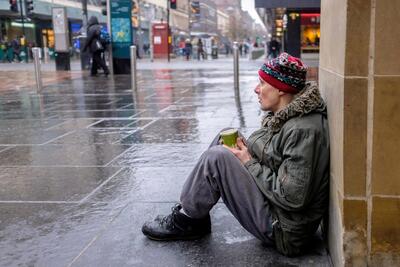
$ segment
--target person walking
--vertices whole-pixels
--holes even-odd
[[[203,45],[201,38],[200,37],[197,45],[198,47],[198,60],[200,60],[200,54],[202,58],[204,61],[205,59],[205,55]]]
[[[88,49],[91,54],[92,60],[91,72],[91,76],[97,76],[97,71],[100,66],[102,68],[106,77],[109,75],[109,71],[102,54],[105,48],[102,44],[100,37],[101,31],[101,26],[98,22],[97,17],[91,16],[88,22],[87,33],[87,40],[83,49],[84,52]]]
[[[221,145],[220,134],[216,136],[208,149],[202,155],[189,175],[181,191],[180,202],[172,208],[171,214],[164,216],[158,216],[152,221],[145,222],[142,228],[142,234],[155,241],[199,239],[211,232],[210,210],[221,198],[229,210],[245,229],[263,242],[274,245],[279,252],[288,256],[296,256],[305,252],[328,209],[329,193],[330,148],[326,106],[315,82],[306,82],[307,69],[300,59],[293,57],[284,52],[278,57],[264,63],[258,71],[259,84],[254,90],[257,95],[261,109],[268,112],[262,121],[261,128],[252,133],[247,140],[242,137],[237,138],[235,148]]]
[[[186,58],[187,62],[189,60],[192,53],[192,43],[191,45],[190,39],[186,39],[185,44],[185,45],[184,49]]]
[[[230,44],[226,43],[224,43],[225,53],[227,57],[230,53]]]
[[[274,58],[279,54],[280,50],[281,47],[279,42],[274,38],[270,41],[269,46],[269,56],[273,58]]]
[[[2,61],[3,63],[7,61],[10,63],[12,62],[9,56],[8,50],[9,48],[9,43],[5,40],[3,40],[0,45],[3,52],[3,57]]]
[[[14,61],[15,57],[17,58],[20,63],[22,60],[20,56],[20,53],[21,47],[20,43],[18,39],[19,39],[17,36],[16,38],[12,40],[11,45],[13,54],[12,55],[12,59],[10,60]]]

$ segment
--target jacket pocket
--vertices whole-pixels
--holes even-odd
[[[287,256],[295,256],[301,254],[308,245],[313,233],[310,229],[312,228],[310,224],[306,222],[296,222],[289,220],[283,216],[279,216],[279,220],[275,218],[273,225],[273,230],[276,246],[278,250],[283,254]]]
[[[288,164],[285,168],[280,180],[281,186],[281,192],[284,196],[287,201],[291,203],[298,204],[303,203],[307,193],[309,183],[310,175],[310,168],[305,166],[298,167],[293,164]]]
[[[275,242],[276,247],[279,252],[284,255],[290,257],[299,255],[301,253],[301,249],[302,247],[300,243],[300,247],[298,243],[299,242],[293,242],[293,236],[294,235],[289,232],[284,231],[278,221],[275,221],[273,225],[273,235]]]

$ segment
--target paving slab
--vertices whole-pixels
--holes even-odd
[[[73,131],[71,130],[85,129],[92,125],[101,121],[101,119],[95,119],[89,118],[91,119],[83,118],[76,118],[74,119],[66,119],[59,123],[47,128],[47,130],[60,130],[58,129]]]
[[[130,146],[105,144],[93,144],[87,145],[77,144],[73,145],[69,144],[59,145],[50,145],[34,146],[16,146],[1,153],[0,162],[0,166],[104,166],[120,155]]]
[[[105,144],[111,144],[120,143],[120,141],[136,132],[137,130],[133,128],[131,129],[126,128],[122,129],[119,128],[115,129],[101,129],[92,128],[88,129],[81,129],[73,131],[65,135],[55,139],[48,144],[68,144],[75,145],[79,144],[86,145],[90,145],[94,144],[98,145]]]
[[[109,163],[107,166],[127,167],[131,166],[148,166],[152,167],[169,166],[193,166],[196,161],[204,151],[204,150],[208,148],[209,144],[201,144],[197,143],[183,144],[166,143],[156,144],[146,144],[143,143],[139,144],[133,144],[130,149]]]
[[[1,249],[0,266],[67,266],[91,241],[125,206],[119,205],[101,203],[77,204],[75,203],[55,203],[41,202],[33,203],[22,202],[18,203],[0,203],[0,245]],[[105,264],[99,266],[111,266]]]
[[[13,120],[9,120],[1,119],[0,122],[0,134],[2,134],[2,132],[13,131],[21,131],[40,130],[44,130],[56,125],[60,124],[64,120],[56,119],[39,119],[35,120],[33,119],[31,120],[27,119]]]
[[[66,201],[79,202],[104,183],[119,173],[120,168],[110,167],[48,167],[44,168],[36,167],[6,167],[1,168],[0,179],[0,202],[68,202]]]
[[[211,212],[212,228],[212,233],[204,238],[194,241],[166,242],[157,242],[149,240],[142,235],[140,229],[144,221],[151,219],[158,214],[169,214],[171,203],[133,203],[128,206],[119,216],[112,221],[104,231],[97,236],[89,246],[72,261],[71,266],[103,266],[105,257],[109,266],[330,266],[327,260],[327,254],[325,250],[312,247],[306,256],[295,258],[288,258],[280,255],[269,245],[263,244],[242,228],[223,204],[217,204]],[[316,244],[322,242],[316,238]]]
[[[43,144],[55,139],[69,132],[65,130],[49,130],[45,131],[41,130],[23,130],[19,131],[13,130],[7,131],[2,131],[0,135],[0,144],[7,145],[14,144],[25,145],[29,144],[36,145]]]

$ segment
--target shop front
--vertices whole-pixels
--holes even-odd
[[[317,58],[317,55],[309,55],[311,54],[319,54],[320,24],[320,0],[293,0],[289,1],[273,0],[266,1],[260,0],[255,0],[255,6],[259,15],[270,34],[270,38],[275,38],[280,44],[281,49],[297,57],[301,57],[304,55],[311,56]]]
[[[301,53],[319,53],[320,28],[320,13],[304,13],[300,15],[301,19]]]

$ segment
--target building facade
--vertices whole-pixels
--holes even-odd
[[[190,32],[191,36],[217,36],[218,29],[217,14],[217,7],[213,0],[204,0],[202,1],[192,1],[191,6],[199,9],[199,13],[191,13],[190,24]]]
[[[400,266],[400,227],[398,222],[400,217],[400,174],[399,153],[400,141],[398,137],[400,130],[400,70],[399,57],[400,27],[398,27],[398,13],[400,9],[400,1],[350,0],[321,0],[321,48],[319,66],[319,84],[320,90],[327,104],[330,135],[331,158],[330,181],[329,233],[328,237],[329,250],[334,266]]]
[[[187,0],[181,0],[177,1],[177,9],[171,9],[171,16],[170,21],[171,33],[173,37],[173,43],[175,47],[179,46],[179,44],[185,40],[185,39],[190,38],[189,25],[189,1]]]
[[[226,13],[218,9],[217,12],[217,28],[220,35],[225,37],[228,36],[229,32],[229,15]]]
[[[285,0],[287,1],[275,0],[265,1],[259,0],[255,0],[255,6],[258,13],[269,33],[269,38],[274,38],[281,42],[282,49],[293,55],[299,57],[306,54],[315,53],[319,53],[320,27],[320,0]]]
[[[74,35],[78,35],[82,26],[82,5],[81,1],[65,0],[34,0],[33,2],[34,8],[30,14],[27,15],[24,0],[20,6],[21,1],[16,1],[17,10],[13,11],[11,10],[9,1],[0,1],[0,39],[7,42],[12,40],[21,36],[25,36],[24,41],[26,46],[29,44],[44,47],[54,48],[54,33],[52,23],[52,7],[66,7],[69,24],[69,30],[71,39],[72,41]],[[101,9],[98,2],[92,1],[88,1],[88,17],[94,15],[98,17],[100,22],[105,23],[107,19],[101,15]]]

